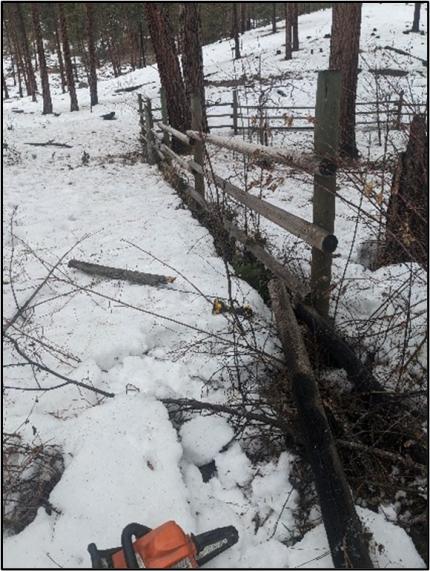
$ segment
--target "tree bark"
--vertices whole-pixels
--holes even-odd
[[[69,41],[68,36],[67,24],[64,11],[64,3],[58,3],[59,19],[63,48],[65,68],[71,104],[70,111],[78,111],[79,109],[76,93],[72,62],[71,58]]]
[[[420,32],[419,31],[420,16],[421,2],[415,2],[414,5],[414,14],[412,30],[411,31],[416,33]]]
[[[28,94],[32,96],[32,100],[36,101],[37,84],[31,59],[30,49],[21,5],[18,1],[16,4],[17,18],[18,27],[21,39],[22,52],[23,52],[26,70],[27,74],[28,86]]]
[[[89,57],[89,75],[90,97],[91,106],[98,105],[97,80],[97,70],[96,72],[97,63],[95,43],[94,18],[94,7],[92,2],[86,2],[85,5],[86,9],[87,21],[88,47]]]
[[[232,5],[232,15],[233,19],[232,24],[232,36],[234,40],[234,52],[235,54],[234,59],[238,59],[241,57],[240,53],[239,30],[239,23],[238,6],[236,2]]]
[[[50,88],[47,68],[44,49],[40,20],[39,4],[36,2],[32,2],[31,5],[33,26],[36,40],[37,52],[39,63],[42,88],[43,104],[43,114],[49,114],[53,112],[52,102]]]
[[[206,114],[206,107],[204,83],[204,76],[203,59],[200,34],[201,26],[201,22],[198,4],[194,2],[188,2],[183,5],[184,9],[183,18],[183,51],[182,60],[187,101],[191,101],[191,95],[197,94],[200,98],[202,113],[202,129],[207,132],[208,130],[208,124]]]
[[[358,156],[355,134],[355,111],[358,69],[361,17],[361,2],[335,2],[333,7],[330,60],[329,69],[342,71],[342,90],[340,114],[340,143],[339,148],[341,155],[353,158]]]
[[[59,67],[61,82],[62,93],[66,93],[66,85],[67,85],[64,67],[64,63],[62,53],[60,39],[60,35],[58,27],[58,23],[56,20],[55,25],[55,30],[56,48]]]
[[[180,131],[185,132],[189,127],[191,123],[191,118],[189,102],[187,102],[184,83],[176,50],[167,15],[156,3],[150,2],[145,2],[145,12],[152,42],[156,57],[161,82],[166,96],[166,101],[170,125]],[[161,37],[163,41],[159,41]]]
[[[292,51],[298,51],[299,49],[299,42],[298,25],[299,5],[297,2],[293,2],[295,3],[292,3]]]
[[[285,15],[285,27],[286,31],[285,36],[285,60],[292,60],[292,12],[291,3],[284,3]]]
[[[428,250],[427,246],[428,230],[428,165],[427,161],[428,153],[428,137],[426,121],[424,115],[416,115],[412,120],[407,148],[400,155],[393,179],[390,198],[387,211],[386,234],[386,243],[382,253],[380,262],[383,266],[389,263],[397,263],[411,260],[419,263],[428,269]]]

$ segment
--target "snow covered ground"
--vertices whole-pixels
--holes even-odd
[[[91,113],[87,89],[77,90],[81,111],[70,114],[68,96],[55,89],[54,110],[60,116],[41,116],[41,102],[15,98],[4,102],[4,261],[4,316],[11,317],[16,311],[14,295],[22,305],[60,257],[73,247],[55,274],[63,279],[50,280],[34,300],[27,321],[8,331],[32,354],[41,354],[44,363],[65,375],[116,395],[110,400],[75,386],[35,393],[7,389],[4,400],[4,427],[7,432],[19,432],[27,442],[57,444],[64,452],[65,472],[49,498],[55,509],[50,516],[41,507],[35,520],[21,533],[4,540],[4,567],[88,568],[87,544],[94,541],[100,547],[117,546],[123,526],[134,520],[153,527],[173,518],[189,532],[199,533],[218,526],[234,525],[239,529],[240,543],[210,563],[211,567],[237,568],[328,567],[332,565],[324,529],[315,510],[315,527],[294,544],[298,495],[288,480],[294,458],[288,451],[273,459],[252,463],[225,418],[199,415],[181,426],[172,422],[161,399],[189,397],[219,403],[235,402],[239,390],[216,373],[226,363],[233,335],[231,324],[224,316],[211,314],[214,296],[228,298],[228,282],[223,261],[216,254],[211,236],[181,205],[180,199],[155,168],[132,158],[139,152],[136,92],[116,94],[115,89],[144,82],[141,93],[157,99],[159,82],[155,66],[117,78],[99,81],[100,104]],[[316,70],[327,67],[329,40],[320,38],[330,31],[330,10],[299,19],[303,50],[289,64],[273,54],[283,41],[283,32],[270,36],[266,27],[243,35],[243,61],[231,63],[231,43],[227,41],[205,47],[206,75],[216,80],[242,75],[242,67],[254,73],[263,61],[265,76],[289,70],[302,76],[300,88],[287,91],[282,103],[314,103]],[[413,5],[364,4],[363,42],[370,67],[382,64],[374,45],[392,44],[425,58],[424,37],[400,34],[412,15]],[[364,525],[375,535],[374,560],[379,567],[425,567],[408,535],[385,516],[395,508],[386,506],[378,513],[358,507]],[[347,273],[352,285],[340,303],[339,311],[370,315],[390,288],[398,287],[406,265],[370,272],[358,262],[355,249]],[[71,258],[131,269],[177,276],[173,285],[157,288],[92,278],[66,267]],[[269,354],[278,355],[278,343],[267,328],[272,316],[257,292],[241,280],[233,279],[233,296],[253,308],[257,330],[255,344]],[[300,196],[293,196],[282,183],[270,196],[273,201],[309,218],[309,190],[303,181]],[[23,388],[36,386],[30,367],[4,368],[4,385]],[[411,71],[414,95],[420,100],[426,87],[422,64],[412,59],[403,62]],[[340,209],[337,231],[347,253],[352,242],[346,209]],[[279,252],[292,244],[272,227],[264,227]],[[217,474],[205,483],[198,467],[215,459]],[[232,89],[209,87],[208,98],[230,100]],[[414,289],[417,312],[425,302],[425,277]],[[361,74],[359,99],[366,101],[368,74]],[[45,389],[57,381],[40,371],[36,378]],[[5,364],[20,360],[8,345],[4,354]],[[69,144],[71,148],[27,145],[50,141]],[[336,259],[335,275],[342,275],[347,258]],[[116,110],[117,121],[102,121],[100,114]],[[54,347],[35,345],[17,329]],[[213,161],[222,174],[225,160],[219,152]],[[295,135],[291,142],[309,144],[309,136]],[[368,227],[363,223],[359,240],[370,237]],[[210,340],[213,355],[207,354],[208,335],[217,335]],[[365,149],[368,133],[358,139]],[[375,26],[382,39],[370,36]],[[354,201],[352,187],[344,191]],[[243,349],[243,361],[252,359]],[[381,151],[372,143],[372,154]]]

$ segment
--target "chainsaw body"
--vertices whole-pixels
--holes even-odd
[[[198,568],[233,545],[238,541],[238,531],[232,526],[220,528],[196,536],[186,534],[179,525],[173,521],[169,521],[154,530],[136,523],[130,524],[124,528],[121,538],[121,547],[111,549],[99,550],[93,542],[88,547],[93,569],[138,569],[142,568],[157,569],[192,569]]]

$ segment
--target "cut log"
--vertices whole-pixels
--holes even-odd
[[[157,286],[174,282],[176,278],[174,277],[152,274],[145,273],[123,269],[110,267],[91,263],[84,262],[73,259],[69,261],[68,266],[89,274],[102,276],[108,279],[119,279],[142,285]]]
[[[269,284],[269,290],[272,301],[272,306],[284,352],[293,394],[298,411],[300,425],[302,430],[306,449],[313,472],[324,524],[335,568],[349,568],[372,569],[373,565],[369,555],[368,546],[362,524],[356,512],[352,497],[320,397],[317,383],[314,377],[299,326],[295,317],[285,286],[278,280],[272,280]]]
[[[28,142],[23,144],[41,147],[52,146],[64,148],[73,148],[73,146],[68,144],[62,143],[57,143],[52,140],[43,143],[35,142]]]

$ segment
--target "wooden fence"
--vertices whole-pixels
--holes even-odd
[[[311,156],[292,150],[248,143],[234,138],[219,137],[202,132],[202,119],[200,96],[192,97],[192,129],[183,134],[168,124],[166,108],[162,98],[162,120],[154,127],[150,100],[139,97],[139,109],[142,139],[147,161],[152,164],[168,161],[194,175],[194,186],[188,184],[185,191],[196,207],[211,215],[218,206],[210,201],[205,188],[207,180],[215,184],[218,190],[301,239],[312,247],[310,291],[314,309],[301,302],[309,292],[290,270],[273,257],[261,244],[250,237],[233,222],[217,211],[227,235],[241,243],[277,278],[268,283],[272,306],[288,367],[286,375],[290,382],[302,429],[304,443],[313,471],[323,519],[335,568],[372,568],[367,542],[361,522],[356,513],[350,490],[320,396],[293,307],[300,308],[307,316],[315,314],[323,323],[323,336],[336,338],[327,319],[331,274],[332,253],[338,244],[334,233],[336,178],[341,82],[340,72],[335,71],[319,72],[315,113],[314,152]],[[237,151],[256,160],[292,166],[314,176],[313,221],[309,222],[247,192],[216,174],[205,158],[207,154],[206,144]],[[189,151],[188,156],[175,152],[170,145],[171,139]],[[357,358],[342,361],[348,370],[357,366]]]
[[[254,144],[232,138],[221,137],[201,132],[201,110],[198,98],[193,98],[192,111],[193,129],[183,133],[169,126],[163,98],[161,110],[162,120],[154,122],[151,101],[138,96],[142,140],[145,144],[147,161],[151,164],[168,159],[194,175],[194,188],[188,190],[202,208],[213,208],[205,194],[205,179],[209,179],[221,191],[239,203],[304,241],[312,247],[311,274],[311,295],[314,305],[323,316],[328,316],[332,255],[338,244],[334,231],[336,177],[336,152],[338,137],[338,122],[340,99],[340,81],[338,72],[319,72],[315,116],[315,153],[309,155],[286,149]],[[203,147],[207,144],[236,151],[256,160],[260,159],[293,167],[312,175],[314,179],[313,218],[311,222],[250,194],[205,167]],[[297,279],[260,245],[253,242],[236,226],[226,220],[225,226],[230,235],[239,241],[276,275],[285,281],[294,294],[302,298],[307,292],[303,284],[297,283]],[[174,152],[169,144],[170,137],[176,139],[193,153],[193,160]]]

